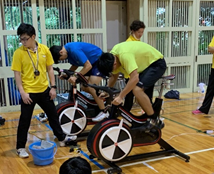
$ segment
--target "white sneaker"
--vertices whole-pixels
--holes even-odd
[[[25,148],[19,148],[17,151],[17,155],[21,158],[25,158],[29,157],[29,154],[27,153]]]
[[[72,136],[66,135],[65,139],[63,141],[59,141],[59,146],[62,147],[66,146],[66,142],[73,141],[77,139],[77,136],[76,135]]]
[[[48,119],[47,115],[44,113],[40,113],[39,115],[38,113],[39,121],[44,122],[46,122]]]
[[[109,117],[109,112],[104,113],[102,110],[96,117],[92,118],[93,123],[94,122],[98,122],[104,119]]]

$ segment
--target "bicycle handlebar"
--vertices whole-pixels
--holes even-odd
[[[64,79],[68,80],[70,76],[74,75],[75,74],[77,78],[76,84],[77,83],[81,83],[85,85],[86,86],[93,88],[97,91],[101,90],[107,92],[109,94],[110,100],[113,100],[113,98],[115,95],[120,93],[120,90],[118,89],[105,86],[99,86],[95,84],[89,84],[83,75],[79,73],[64,69],[60,69],[57,67],[53,67],[54,70],[57,71],[59,76],[63,73],[64,73],[68,76]]]

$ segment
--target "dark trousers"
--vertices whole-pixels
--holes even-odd
[[[17,134],[17,142],[16,147],[17,149],[21,148],[25,148],[26,143],[27,141],[28,131],[29,129],[32,116],[35,105],[38,104],[43,110],[46,114],[49,120],[49,123],[52,129],[54,134],[58,139],[59,141],[63,141],[64,140],[66,135],[64,134],[60,125],[59,122],[55,106],[53,100],[50,100],[50,98],[49,94],[50,88],[48,88],[48,89],[41,93],[30,93],[30,98],[34,101],[30,104],[25,104],[21,99],[21,113],[19,121],[18,129]]]
[[[208,114],[209,111],[213,100],[214,94],[214,70],[212,67],[211,69],[211,75],[210,73],[209,78],[206,94],[204,100],[201,107],[198,109],[202,112],[206,114]]]

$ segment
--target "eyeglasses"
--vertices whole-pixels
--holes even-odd
[[[27,37],[29,38],[19,38],[20,42],[26,42],[32,37]]]

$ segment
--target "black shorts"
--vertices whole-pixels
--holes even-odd
[[[142,72],[139,75],[139,82],[137,83],[137,87],[138,86],[144,89],[145,90],[149,88],[155,84],[163,75],[164,74],[167,67],[166,68],[166,63],[164,59],[160,59],[158,60],[153,63]]]

